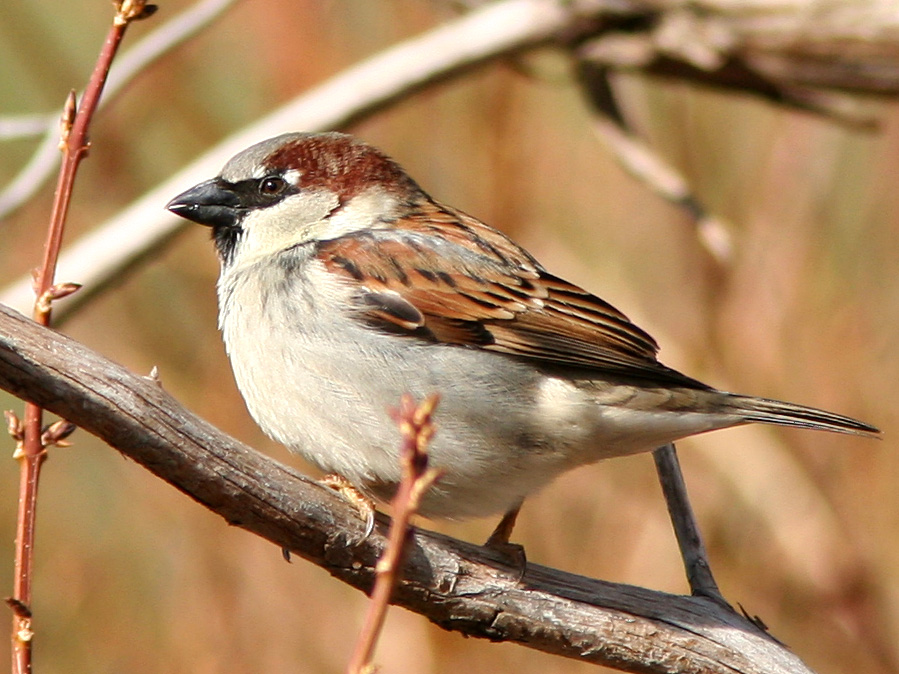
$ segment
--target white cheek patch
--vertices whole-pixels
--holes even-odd
[[[293,245],[319,238],[318,231],[326,226],[329,214],[339,206],[339,201],[333,193],[326,191],[305,191],[299,195],[293,195],[272,206],[248,213],[241,224],[245,232],[237,255],[244,260],[272,254]]]
[[[373,187],[342,204],[337,195],[329,190],[315,190],[305,189],[284,199],[277,204],[248,213],[242,223],[244,233],[237,251],[237,258],[246,261],[269,255],[293,245],[315,240],[327,240],[374,227],[382,226],[384,215],[396,212],[397,200],[392,194],[378,187]],[[301,171],[289,171],[283,175],[286,180],[300,180]]]

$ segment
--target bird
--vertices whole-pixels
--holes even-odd
[[[474,217],[432,198],[398,163],[376,148],[346,133],[287,133],[252,145],[228,160],[220,174],[177,195],[165,206],[173,213],[210,228],[220,262],[218,323],[237,385],[253,418],[265,433],[366,499],[389,502],[401,478],[399,433],[387,414],[404,393],[420,399],[437,392],[441,398],[428,459],[443,475],[423,496],[419,511],[424,517],[457,519],[503,516],[489,543],[506,544],[523,500],[566,471],[605,459],[650,451],[687,436],[754,423],[877,437],[878,428],[853,418],[797,404],[721,391],[659,363],[657,342],[607,301],[545,269],[533,256],[502,233]]]

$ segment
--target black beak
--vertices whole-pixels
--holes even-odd
[[[220,178],[213,178],[197,185],[184,192],[173,199],[166,205],[167,209],[175,214],[200,224],[212,227],[234,227],[238,225],[242,215],[241,203],[238,195],[233,190],[229,184]]]

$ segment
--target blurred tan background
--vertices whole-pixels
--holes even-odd
[[[899,108],[871,103],[883,126],[869,135],[749,99],[635,77],[616,80],[627,108],[663,156],[687,174],[707,207],[733,224],[734,260],[718,271],[698,244],[690,220],[625,174],[590,132],[590,121],[562,56],[548,50],[514,63],[494,65],[414,97],[351,130],[396,157],[428,191],[513,235],[551,269],[611,300],[660,341],[662,361],[721,388],[810,404],[862,418],[885,430],[882,443],[820,433],[750,428],[727,431],[680,443],[680,458],[724,596],[760,617],[816,671],[876,674],[899,671],[899,281]],[[342,672],[367,599],[299,559],[286,565],[275,546],[233,528],[82,431],[73,448],[53,450],[41,484],[36,577],[36,671],[43,674]],[[255,0],[238,4],[221,21],[150,69],[93,125],[93,149],[77,184],[67,238],[73,241],[226,135],[360,59],[455,16],[447,3],[420,0]],[[194,411],[280,461],[299,462],[258,432],[236,392],[216,329],[214,285],[218,267],[206,229],[195,227],[119,286],[85,308],[64,327],[67,333],[141,374],[157,365],[164,385]],[[525,505],[516,534],[532,561],[588,575],[682,594],[687,585],[649,455],[608,462],[569,474]],[[0,3],[0,115],[49,112],[86,81],[110,17],[107,1]],[[376,658],[384,672],[588,672],[597,668],[516,647],[463,639],[401,609],[392,609]],[[34,201],[0,224],[0,287],[27,272],[39,259],[53,189],[46,186]],[[9,439],[0,476],[0,592],[10,594],[18,472]],[[0,181],[13,177],[34,147],[33,139],[2,142]],[[426,525],[468,540],[484,540],[495,522]],[[189,3],[164,0],[157,18],[134,27],[126,46]],[[0,407],[21,410],[21,403],[0,393]],[[8,661],[8,639],[0,639],[0,662]]]

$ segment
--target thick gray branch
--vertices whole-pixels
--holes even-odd
[[[362,590],[369,589],[386,530],[385,517],[379,516],[374,535],[359,541],[363,524],[340,497],[224,434],[186,410],[153,379],[137,376],[66,336],[42,327],[0,304],[0,387],[70,420],[95,435],[235,525],[247,529],[327,569],[334,576]],[[547,652],[636,672],[771,673],[810,672],[796,656],[741,617],[709,600],[667,594],[580,577],[531,564],[522,579],[486,549],[418,529],[411,538],[411,551],[394,602],[421,614],[446,629],[498,641],[512,641]]]

